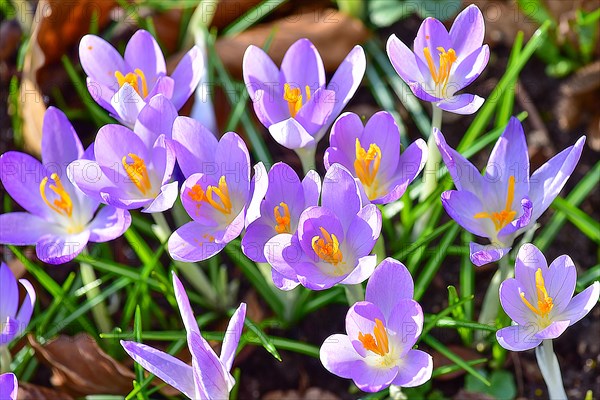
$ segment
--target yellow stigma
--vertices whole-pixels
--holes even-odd
[[[285,202],[281,202],[279,205],[274,207],[274,216],[276,223],[275,230],[279,233],[291,233],[290,225],[291,219],[288,206]],[[279,208],[283,209],[283,216],[281,213]]]
[[[385,327],[380,319],[375,319],[375,326],[373,330],[373,336],[369,333],[365,335],[361,332],[359,332],[359,340],[363,345],[365,349],[373,352],[381,356],[384,356],[389,353],[389,344],[387,332]]]
[[[481,212],[474,215],[475,219],[487,218],[491,219],[497,232],[498,232],[508,224],[514,220],[516,216],[516,211],[512,211],[512,205],[514,198],[515,176],[510,176],[509,178],[506,201],[505,205],[505,209],[499,212],[495,212],[489,213],[485,212]]]
[[[376,144],[371,143],[368,150],[366,150],[362,147],[358,138],[356,138],[355,147],[355,155],[354,168],[357,176],[361,182],[365,187],[368,197],[372,200],[376,198],[376,194],[378,183],[376,179],[377,172],[378,172],[382,156],[380,148]]]
[[[543,318],[547,316],[553,308],[554,305],[552,297],[549,297],[545,284],[541,268],[538,268],[535,274],[536,285],[537,295],[537,308],[532,305],[525,297],[525,293],[520,291],[520,296],[525,305],[533,312]]]
[[[457,59],[455,50],[451,48],[447,51],[442,47],[437,47],[439,54],[439,70],[437,70],[429,48],[426,46],[423,50],[426,61],[434,82],[435,82],[436,86],[441,86],[442,90],[442,95],[445,96],[446,89],[452,66]]]
[[[134,72],[131,72],[124,75],[119,71],[115,71],[115,76],[118,82],[120,88],[126,83],[132,86],[137,93],[144,98],[148,96],[148,91],[147,82],[143,71],[139,69],[135,69]],[[140,93],[139,82],[141,82],[141,87],[142,91]]]
[[[152,187],[144,160],[140,158],[140,157],[133,153],[128,153],[129,158],[130,158],[134,161],[130,165],[127,161],[127,156],[123,156],[122,161],[125,170],[129,177],[141,193],[144,195],[148,194],[152,188]]]
[[[284,83],[284,94],[283,96],[284,100],[288,102],[288,104],[290,115],[293,119],[297,115],[303,104],[303,97],[300,88],[292,88],[289,83]],[[306,95],[306,102],[310,101],[311,95],[311,91],[310,86],[306,85],[305,87]]]
[[[70,196],[63,186],[59,177],[56,173],[51,173],[50,179],[54,181],[54,184],[49,186],[50,190],[59,197],[55,199],[52,202],[48,200],[46,193],[46,186],[48,182],[48,177],[44,177],[39,186],[40,194],[43,200],[51,209],[57,213],[68,217],[72,217],[73,204]]]
[[[324,227],[320,227],[321,235],[317,235],[312,238],[312,247],[313,249],[320,259],[335,266],[343,260],[343,255],[339,247],[339,242],[337,238],[334,234],[330,234]]]
[[[193,186],[188,193],[188,196],[194,201],[199,202],[197,203],[205,202],[209,204],[214,208],[224,214],[230,214],[232,210],[232,205],[225,176],[221,176],[218,183],[218,186],[209,185],[205,192],[199,184]]]

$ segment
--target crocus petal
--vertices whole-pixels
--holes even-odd
[[[314,237],[322,235],[321,227],[326,229],[329,234],[336,236],[341,245],[345,237],[345,232],[336,214],[335,209],[331,209],[324,207],[315,206],[308,208],[301,213],[298,225],[297,235],[303,250],[308,257],[316,263],[319,259],[313,248],[312,243]]]
[[[0,265],[0,282],[2,289],[2,302],[0,302],[0,321],[2,324],[7,317],[14,317],[17,311],[19,295],[17,282],[15,277],[8,265],[3,262]]]
[[[171,208],[177,199],[178,193],[178,182],[175,181],[162,186],[159,193],[149,204],[145,206],[142,212],[147,213],[163,212]]]
[[[400,299],[412,299],[414,292],[414,286],[412,278],[407,268],[400,262],[392,258],[388,257],[379,264],[373,273],[366,286],[365,300],[374,304],[380,309],[387,320],[392,310]],[[395,294],[390,297],[390,293]]]
[[[88,241],[90,234],[90,230],[85,230],[77,234],[51,235],[47,235],[39,240],[36,245],[36,252],[37,256],[40,260],[49,264],[61,264],[72,260],[84,249]]]
[[[116,79],[109,85],[103,84],[88,76],[86,80],[86,84],[88,91],[93,99],[96,102],[113,116],[117,113],[114,108],[111,104],[111,100],[114,95],[116,91],[116,87],[117,83]]]
[[[545,286],[549,295],[553,300],[553,313],[560,314],[569,304],[574,294],[577,278],[576,268],[570,257],[566,255],[561,255],[552,262],[548,269],[542,270]]]
[[[352,379],[358,388],[366,392],[378,392],[387,387],[391,384],[398,373],[398,367],[394,366],[388,369],[385,369],[370,365],[365,362],[357,364]]]
[[[176,118],[173,127],[173,139],[175,143],[176,154],[179,165],[186,178],[194,173],[203,172],[205,168],[214,167],[214,159],[218,142],[214,134],[197,121],[188,117],[181,116]]]
[[[246,304],[242,302],[233,315],[230,320],[223,340],[220,358],[221,361],[227,370],[230,371],[233,363],[240,338],[243,329],[246,312]]]
[[[564,150],[552,158],[533,173],[530,179],[530,197],[534,205],[532,219],[535,221],[549,206],[562,189],[578,162],[582,152],[586,138],[583,136],[574,145]]]
[[[395,333],[394,340],[398,342],[402,347],[402,353],[413,347],[421,334],[423,326],[423,312],[419,304],[413,299],[404,298],[397,301],[390,313],[386,325],[387,329]]]
[[[37,242],[54,227],[54,223],[43,219],[35,215],[24,212],[15,212],[0,215],[0,243],[14,245],[32,245]]]
[[[303,105],[295,117],[295,118],[306,130],[308,132],[313,135],[323,127],[327,122],[331,114],[337,100],[335,91],[323,89],[318,89],[307,103]],[[321,137],[315,137],[317,142]]]
[[[250,259],[255,262],[268,262],[264,255],[265,246],[269,240],[277,234],[273,226],[267,225],[260,221],[256,221],[249,225],[242,239],[241,245],[243,253]]]
[[[484,102],[484,99],[476,95],[471,94],[463,93],[444,100],[437,103],[437,106],[443,110],[457,114],[465,115],[469,115],[477,112]]]
[[[364,363],[362,357],[357,353],[352,344],[350,339],[347,335],[335,334],[330,336],[325,340],[320,349],[320,358],[321,362],[326,369],[332,373],[343,378],[351,378],[355,373],[358,364]]]
[[[172,280],[175,296],[180,314],[185,328],[188,333],[192,332],[200,334],[200,331],[196,319],[192,310],[190,302],[184,287],[182,283],[175,273],[173,271],[172,276]],[[188,268],[196,268],[195,266],[189,265]]]
[[[49,107],[44,115],[44,119],[42,127],[42,159],[45,166],[53,171],[64,171],[69,163],[82,157],[84,151],[83,147],[76,132],[64,113],[55,107]]]
[[[129,227],[131,223],[131,217],[128,211],[110,206],[104,206],[97,214],[87,227],[90,231],[89,241],[94,242],[104,242],[109,241],[121,236]]]
[[[27,211],[33,214],[43,217],[53,214],[52,210],[48,206],[43,200],[40,194],[40,183],[43,178],[50,175],[48,171],[39,161],[27,154],[14,151],[9,151],[0,156],[0,179],[7,193],[22,207]]]
[[[280,234],[271,238],[264,247],[264,255],[268,262],[278,273],[287,278],[294,280],[296,277],[295,265],[301,262],[307,262],[306,258],[300,245],[297,235],[285,234]],[[280,289],[284,290],[281,286]]]
[[[353,164],[355,159],[356,139],[360,137],[364,129],[362,121],[358,115],[350,112],[346,112],[336,119],[332,126],[330,136],[330,146],[326,151],[324,159],[324,165],[327,170],[335,163],[341,164],[353,172],[354,168]]]
[[[132,36],[126,46],[124,54],[124,61],[133,69],[139,68],[144,74],[149,88],[153,87],[158,77],[166,73],[166,65],[163,53],[154,37],[150,33],[142,29],[138,29]]]
[[[361,257],[369,254],[373,248],[380,235],[382,220],[381,213],[375,204],[369,204],[361,209],[355,217],[348,228],[349,235],[346,241],[348,248],[352,249],[354,255]]]
[[[537,338],[535,334],[538,331],[530,325],[515,325],[500,329],[496,333],[496,337],[499,344],[504,348],[511,351],[522,351],[532,349],[536,347],[542,343],[542,339]]]
[[[482,14],[478,7],[472,4],[465,8],[455,19],[449,33],[452,43],[452,47],[456,52],[458,57],[470,54],[482,45],[485,31],[484,19]]]
[[[300,88],[303,92],[306,85],[310,86],[313,90],[321,87],[325,85],[325,71],[321,57],[317,49],[308,39],[302,38],[293,43],[286,52],[282,60],[279,80],[281,84],[288,83],[293,87]]]
[[[18,386],[17,378],[14,374],[10,373],[5,373],[0,375],[0,399],[13,400],[17,400]]]
[[[363,282],[369,278],[372,274],[377,264],[377,255],[368,255],[358,259],[356,267],[341,281],[339,282],[340,284],[351,285],[359,284]]]
[[[131,72],[122,57],[113,46],[103,39],[95,35],[86,35],[80,40],[79,51],[79,56],[82,67],[86,74],[102,84],[112,87],[116,84],[115,72],[119,71],[124,74]]]
[[[167,98],[167,99],[171,99],[173,95],[174,87],[174,81],[171,77],[167,76],[158,76],[156,83],[152,89],[144,99],[151,99],[157,95],[161,95]]]
[[[485,45],[470,54],[460,62],[452,74],[451,79],[447,84],[447,90],[448,94],[452,94],[464,88],[477,79],[486,66],[489,60],[489,47]],[[481,103],[483,103],[483,99],[481,99]],[[467,113],[471,114],[472,112]]]
[[[230,380],[228,374],[223,365],[210,346],[197,332],[191,332],[188,336],[188,344],[193,360],[195,374],[200,380],[199,384],[205,391],[209,399],[228,399],[229,387]]]
[[[519,230],[524,228],[530,223],[533,210],[533,204],[527,196],[521,200],[521,207],[523,211],[521,215],[516,219],[507,225],[498,232],[498,238],[503,242],[503,237],[508,236]]]
[[[480,199],[474,194],[467,191],[455,190],[451,190],[442,193],[441,200],[445,210],[461,227],[476,235],[484,237],[488,237],[490,231],[494,230],[492,223],[488,218],[475,218],[476,214],[483,211],[484,207]]]
[[[433,368],[433,360],[431,355],[420,350],[410,350],[402,357],[402,363],[399,368],[398,374],[391,384],[403,387],[411,387],[420,386],[431,379]]]
[[[412,86],[416,83],[424,82],[424,79],[422,75],[415,59],[415,54],[394,34],[388,38],[386,49],[388,56],[394,68],[400,77],[410,86]]]
[[[273,98],[273,93],[261,89],[255,92],[253,100],[253,105],[256,116],[263,125],[268,128],[272,125],[287,119],[290,118],[289,108],[281,102]]]
[[[484,183],[483,178],[480,173],[474,165],[455,150],[448,145],[443,135],[438,129],[434,128],[432,133],[435,135],[436,143],[441,154],[444,162],[452,178],[457,189],[471,192],[483,199],[482,192]]]
[[[92,199],[99,202],[104,202],[102,193],[107,191],[109,189],[116,189],[116,185],[104,173],[101,167],[96,161],[83,159],[74,161],[67,167],[68,176],[72,183],[87,196]]]
[[[313,290],[324,290],[330,288],[344,280],[349,275],[343,275],[339,276],[335,275],[331,275],[325,272],[315,264],[311,262],[298,262],[292,265],[297,275],[297,278],[300,283],[307,288]]]
[[[181,108],[196,89],[205,69],[205,62],[202,51],[198,46],[194,46],[188,51],[180,61],[171,76],[174,81],[173,95],[171,101],[177,110],[181,109]]]
[[[202,225],[193,221],[187,223],[173,232],[168,241],[168,247],[169,253],[173,259],[181,261],[194,262],[205,260],[220,252],[225,247],[226,243],[217,243],[208,239],[215,236],[220,233],[215,232],[215,228]]]
[[[120,341],[121,344],[126,352],[139,364],[150,373],[155,375],[168,384],[181,392],[190,398],[194,398],[196,393],[192,367],[172,356],[159,350],[143,344],[129,341]]]
[[[272,280],[275,286],[284,291],[289,291],[295,288],[300,284],[295,275],[293,279],[287,277],[283,275],[273,268],[271,271]]]
[[[400,156],[400,134],[399,129],[393,116],[389,112],[381,111],[372,115],[365,126],[359,141],[364,149],[368,150],[371,144],[376,144],[379,148],[381,152],[381,158],[377,175],[379,181],[387,181],[396,172]],[[354,145],[350,154],[355,156],[356,152],[355,147],[355,143],[351,143]],[[347,167],[351,172],[353,165]]]
[[[314,170],[310,170],[302,181],[301,183],[303,187],[305,199],[305,207],[316,206],[318,203],[321,192],[321,179],[318,173]]]
[[[503,257],[510,251],[511,247],[503,248],[492,244],[488,245],[480,245],[474,242],[470,242],[470,258],[471,262],[477,266],[482,266],[492,262],[498,261]]]
[[[386,321],[384,316],[377,306],[369,302],[363,301],[356,303],[348,310],[345,321],[346,331],[356,351],[363,357],[367,354],[367,351],[362,343],[359,339],[360,335],[372,334],[376,325],[376,319],[381,320],[385,326]]]
[[[274,124],[268,128],[271,135],[276,142],[289,149],[309,148],[315,146],[316,144],[315,140],[297,120],[293,118],[290,118]]]
[[[429,16],[421,24],[416,37],[415,37],[413,49],[415,54],[423,63],[427,63],[424,53],[424,49],[428,48],[432,57],[433,62],[436,68],[436,71],[439,70],[439,57],[435,57],[439,52],[438,48],[440,47],[446,50],[446,51],[452,47],[452,41],[444,25],[438,20]]]
[[[535,274],[539,267],[542,269],[542,274],[547,268],[547,262],[545,257],[541,251],[534,245],[526,242],[519,250],[515,262],[515,278],[521,285],[527,299],[537,299],[537,294]]]
[[[326,171],[323,183],[321,201],[322,206],[334,211],[342,224],[345,231],[361,208],[361,198],[356,181],[350,172],[344,167],[339,164],[335,164]]]
[[[20,329],[20,323],[15,319],[9,316],[4,319],[4,321],[0,323],[0,328],[3,328],[0,332],[0,346],[5,346],[11,342],[17,335]]]
[[[172,136],[172,132],[174,120],[178,116],[177,111],[169,100],[164,96],[160,94],[153,97],[149,101],[140,112],[138,116],[133,130],[142,140],[148,149],[151,149],[160,135],[163,134],[169,140]]]
[[[533,314],[532,312],[521,299],[520,294],[522,290],[520,282],[513,278],[510,278],[501,283],[499,292],[500,296],[500,302],[504,310],[509,317],[519,325],[527,325],[533,318]]]
[[[111,99],[111,105],[115,111],[115,117],[121,121],[125,125],[132,129],[140,112],[146,104],[134,88],[128,83],[124,83],[122,87],[117,91]]]
[[[600,283],[597,281],[573,298],[565,309],[560,314],[555,317],[558,320],[568,320],[570,325],[572,325],[580,320],[588,314],[598,301],[600,294]]]
[[[549,326],[535,333],[535,338],[543,340],[553,339],[557,338],[570,326],[569,321],[553,321]]]
[[[267,54],[257,46],[251,45],[245,51],[242,64],[244,81],[250,97],[254,101],[258,100],[255,95],[256,91],[261,90],[265,93],[272,93],[274,90],[274,85],[279,83],[279,70],[275,64]]]
[[[27,294],[16,316],[16,320],[18,321],[19,325],[19,330],[17,331],[17,335],[20,335],[26,328],[31,318],[33,311],[36,299],[36,294],[33,286],[28,280],[24,279],[20,279],[19,282],[25,289]]]
[[[247,227],[261,216],[260,207],[269,187],[269,176],[263,163],[259,162],[253,167],[254,173],[250,183],[250,202],[247,207],[246,212],[246,220],[245,225]]]

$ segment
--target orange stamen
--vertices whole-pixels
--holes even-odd
[[[279,205],[274,207],[274,217],[277,223],[274,229],[279,233],[290,233],[291,231],[290,227],[291,219],[289,210],[288,206],[285,202],[281,202]],[[281,207],[283,210],[283,216],[280,211]]]
[[[135,154],[133,153],[128,153],[128,155],[133,161],[130,165],[127,161],[127,156],[123,156],[122,161],[122,165],[124,166],[125,170],[129,177],[141,193],[144,195],[151,191],[152,187],[147,170],[146,166],[145,161]]]
[[[365,349],[373,352],[381,356],[384,356],[389,353],[389,342],[387,332],[385,327],[380,319],[375,319],[375,326],[373,330],[373,335],[369,334],[364,334],[361,332],[359,332],[359,340],[363,345]]]
[[[73,206],[72,199],[64,187],[59,177],[56,173],[52,173],[50,177],[54,182],[54,185],[49,186],[50,190],[55,193],[58,197],[51,202],[48,199],[46,193],[46,186],[48,182],[48,177],[44,177],[41,182],[39,188],[42,199],[51,209],[57,213],[68,217],[72,217]]]
[[[512,211],[512,204],[514,200],[515,178],[514,176],[510,176],[509,178],[506,201],[505,204],[505,209],[499,212],[494,212],[490,213],[486,212],[481,212],[474,215],[474,218],[478,219],[487,218],[491,219],[497,232],[513,221],[516,216],[516,211]]]

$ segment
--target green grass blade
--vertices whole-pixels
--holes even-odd
[[[596,243],[600,243],[600,222],[595,220],[580,209],[561,197],[556,197],[551,205],[552,208],[565,214],[570,222],[574,224],[578,229]]]
[[[278,7],[282,4],[286,2],[286,0],[263,0],[260,4],[248,10],[235,21],[221,31],[224,36],[231,36],[244,31],[258,22],[267,16]]]

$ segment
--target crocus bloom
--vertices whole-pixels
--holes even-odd
[[[256,46],[249,46],[245,53],[243,61],[243,73],[246,86],[254,105],[256,115],[278,143],[290,149],[314,149],[329,127],[354,94],[364,75],[366,67],[366,61],[363,49],[356,45],[347,56],[331,79],[330,83],[326,85],[325,71],[321,57],[316,48],[308,39],[299,39],[287,51],[279,69],[265,52]]]
[[[6,373],[0,375],[0,399],[5,400],[17,400],[18,386],[18,382],[16,376],[12,373]]]
[[[98,132],[94,145],[89,152],[94,154],[87,160],[78,160],[69,167],[72,179],[83,192],[98,201],[123,209],[135,209],[143,207],[142,211],[147,213],[160,212],[171,208],[177,197],[178,190],[177,182],[170,182],[175,162],[175,153],[171,143],[172,128],[177,112],[168,99],[160,94],[151,99],[140,113],[133,131],[121,125],[109,124],[102,127]]]
[[[265,256],[270,265],[280,274],[289,280],[297,280],[304,286],[313,290],[321,290],[329,288],[338,283],[345,284],[356,284],[362,282],[371,275],[376,264],[376,255],[369,255],[379,236],[381,228],[381,213],[374,204],[363,205],[359,186],[348,170],[339,164],[334,164],[327,172],[324,179],[320,206],[309,207],[301,213],[296,233],[281,233],[270,239],[265,246]],[[287,291],[292,287],[279,287]]]
[[[2,289],[0,296],[0,324],[1,329],[0,338],[0,347],[8,345],[13,338],[20,334],[26,329],[31,317],[36,299],[36,295],[33,287],[29,281],[25,279],[20,279],[19,282],[25,289],[27,293],[26,297],[21,306],[19,308],[19,290],[16,279],[9,267],[4,263],[0,263],[0,286]]]
[[[0,243],[16,245],[36,245],[36,252],[39,259],[50,264],[60,264],[71,260],[85,247],[88,241],[103,242],[111,240],[121,235],[129,227],[131,220],[128,212],[111,207],[104,207],[95,215],[99,203],[80,192],[67,178],[67,167],[69,163],[84,156],[83,147],[74,129],[64,114],[52,106],[45,112],[42,130],[42,163],[27,154],[10,151],[0,157],[0,178],[6,190],[15,201],[27,211],[0,214]]]
[[[247,148],[243,140],[235,132],[227,132],[218,142],[215,136],[194,119],[179,116],[174,123],[173,134],[178,162],[184,174],[187,178],[181,187],[181,200],[185,209],[193,220],[176,230],[169,239],[168,248],[171,255],[176,260],[192,262],[204,260],[221,251],[227,243],[239,236],[244,227],[245,210],[250,198],[250,160]]]
[[[423,313],[419,304],[412,299],[414,288],[411,275],[404,265],[391,258],[386,258],[375,270],[367,284],[365,300],[354,304],[346,315],[346,329],[347,335],[335,334],[326,339],[320,350],[320,359],[325,368],[334,374],[344,378],[352,379],[361,390],[369,392],[377,392],[392,384],[403,387],[412,387],[421,385],[431,379],[433,364],[431,356],[420,350],[412,349],[421,334],[423,325]]]
[[[230,320],[223,340],[220,357],[216,355],[209,343],[202,337],[187,295],[179,279],[173,273],[173,284],[177,301],[182,319],[187,333],[188,348],[192,356],[192,362],[191,366],[168,354],[146,345],[129,341],[121,341],[121,345],[130,356],[145,369],[184,394],[189,398],[198,400],[229,399],[229,393],[235,384],[235,380],[230,372],[243,328],[246,311],[246,304],[242,302]]]
[[[321,181],[319,175],[314,171],[310,171],[301,182],[294,170],[286,164],[281,162],[273,165],[265,179],[258,179],[256,185],[263,184],[268,187],[262,191],[255,187],[252,201],[249,207],[246,219],[249,224],[242,240],[242,250],[247,257],[256,262],[267,262],[265,255],[265,245],[270,239],[279,234],[294,234],[297,230],[301,213],[309,207],[318,205],[321,187]],[[295,288],[299,281],[287,279],[276,270],[272,268],[272,276],[278,287],[290,285]],[[252,204],[256,204],[256,215],[250,218]]]
[[[164,56],[158,44],[151,34],[144,30],[138,30],[130,39],[125,49],[124,57],[108,42],[96,35],[86,35],[81,40],[79,48],[80,61],[83,69],[88,76],[87,81],[88,90],[96,102],[108,111],[123,124],[133,128],[139,113],[149,100],[157,94],[161,94],[169,98],[178,111],[193,92],[198,84],[204,68],[201,50],[195,46],[183,57],[171,76],[167,76]]]
[[[476,5],[470,5],[458,15],[449,32],[440,21],[434,18],[426,18],[422,23],[415,39],[412,51],[393,34],[387,42],[387,53],[394,68],[401,78],[408,84],[415,96],[425,101],[434,102],[440,109],[459,114],[471,114],[477,111],[484,101],[481,97],[468,93],[455,94],[467,86],[479,76],[487,64],[489,57],[489,49],[487,45],[482,45],[484,37],[484,18]]]
[[[427,157],[427,145],[422,139],[418,139],[400,154],[400,135],[399,130],[392,115],[382,111],[373,115],[364,127],[360,117],[353,113],[345,113],[336,120],[331,130],[330,139],[330,146],[325,153],[324,163],[327,170],[333,163],[338,163],[346,167],[349,171],[353,171],[353,175],[360,180],[368,198],[373,204],[383,204],[392,202],[400,198],[423,167]]]
[[[582,292],[573,297],[577,279],[575,266],[569,256],[563,255],[554,260],[549,267],[544,256],[538,248],[531,244],[526,244],[521,247],[517,256],[515,268],[515,278],[506,279],[500,286],[500,300],[503,308],[515,325],[498,330],[496,336],[500,345],[508,350],[521,351],[534,348],[541,344],[543,340],[557,338],[569,327],[586,316],[599,300],[600,284],[598,280]]]
[[[579,160],[586,137],[581,137],[574,145],[562,151],[534,172],[530,178],[528,151],[523,129],[519,120],[512,117],[493,149],[483,177],[473,165],[455,150],[448,146],[442,134],[436,129],[434,133],[439,150],[457,189],[444,192],[441,197],[444,207],[449,215],[463,228],[476,235],[489,238],[492,244],[488,246],[483,246],[476,243],[470,243],[471,260],[475,265],[480,266],[498,260],[508,253],[515,237],[533,225],[542,213],[547,209],[563,187]]]

